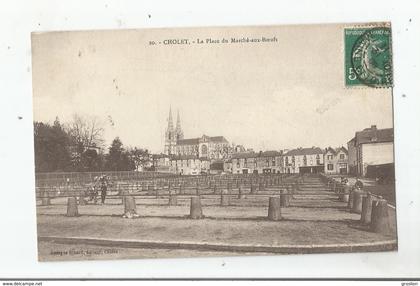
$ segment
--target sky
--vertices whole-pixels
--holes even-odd
[[[34,33],[32,39],[34,121],[53,122],[57,115],[62,122],[70,121],[73,115],[94,116],[103,122],[107,146],[118,135],[124,145],[147,148],[153,152],[163,152],[165,132],[170,105],[173,111],[174,125],[178,109],[185,138],[194,138],[205,134],[211,136],[223,136],[230,142],[257,150],[275,150],[317,146],[323,148],[330,146],[346,146],[356,131],[375,125],[379,128],[393,127],[391,89],[372,88],[368,87],[346,88],[344,84],[344,25],[317,25],[213,28],[195,28],[86,31]],[[276,38],[274,42],[207,44],[197,44],[197,38],[218,40],[244,37],[255,38]],[[158,43],[168,39],[188,39],[190,44],[150,45],[150,41]]]

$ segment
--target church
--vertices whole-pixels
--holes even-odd
[[[170,109],[168,119],[168,125],[165,134],[165,140],[164,153],[172,157],[192,156],[198,158],[205,158],[212,161],[226,159],[230,158],[232,151],[228,141],[222,136],[211,136],[203,135],[197,138],[191,138],[185,139],[184,134],[182,130],[180,116],[178,110],[177,115],[176,125],[174,129],[171,107]]]

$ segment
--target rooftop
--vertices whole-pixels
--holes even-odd
[[[283,153],[273,150],[269,150],[271,151],[257,152],[259,153],[253,152],[244,152],[236,153],[232,155],[232,159],[250,158],[265,157],[272,157],[281,156],[282,154]]]
[[[215,143],[228,143],[228,142],[224,136],[208,136],[204,135],[201,137],[197,138],[181,139],[177,141],[177,145],[198,145],[201,139],[202,140],[203,140]]]
[[[308,148],[301,148],[293,149],[289,151],[284,155],[288,156],[292,156],[307,155],[323,154],[324,152],[321,148],[317,147],[312,147]]]
[[[326,152],[330,152],[335,155],[336,155],[341,151],[342,151],[346,154],[348,154],[348,150],[344,147],[343,146],[335,148],[330,147],[326,148]]]
[[[356,146],[357,145],[367,143],[393,142],[394,140],[394,135],[393,128],[379,129],[377,129],[376,125],[373,125],[369,128],[367,128],[361,131],[356,132],[354,137]]]
[[[203,161],[207,161],[209,160],[208,158],[200,157],[199,157],[195,155],[175,155],[177,156],[173,156],[172,155],[171,160],[189,160],[191,159]]]

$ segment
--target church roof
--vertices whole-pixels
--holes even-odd
[[[177,141],[177,145],[198,145],[199,143],[199,138],[191,138],[189,139],[180,139]]]
[[[223,137],[225,136],[215,136],[213,137],[209,137],[209,141],[214,142],[229,142]]]
[[[177,145],[198,145],[202,137],[198,138],[180,139],[177,141]],[[209,142],[218,143],[226,143],[228,142],[225,138],[224,136],[212,136],[214,137],[204,135],[204,136]]]

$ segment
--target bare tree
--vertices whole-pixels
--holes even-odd
[[[103,124],[97,117],[93,116],[82,116],[78,114],[74,114],[72,121],[68,125],[67,129],[73,141],[73,144],[78,148],[79,152],[83,152],[87,149],[91,148],[95,148],[102,149],[104,142],[103,135],[104,131]]]

